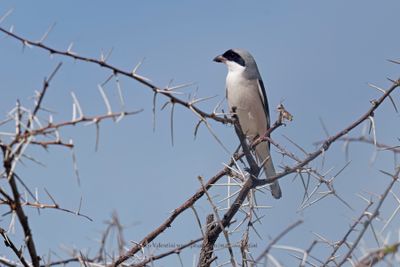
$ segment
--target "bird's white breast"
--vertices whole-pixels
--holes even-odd
[[[267,129],[267,121],[262,101],[260,96],[257,79],[248,80],[239,72],[228,72],[226,81],[228,104],[231,111],[233,107],[236,107],[236,113],[243,131],[250,137],[254,137],[257,135],[263,135]]]

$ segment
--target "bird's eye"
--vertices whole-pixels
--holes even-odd
[[[238,64],[244,67],[245,67],[245,62],[244,60],[239,54],[232,50],[227,50],[223,55],[223,57],[230,61],[236,62]]]

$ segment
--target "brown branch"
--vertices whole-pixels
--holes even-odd
[[[31,118],[32,119],[28,120],[27,127],[27,132],[30,127],[32,122],[36,116],[37,112],[40,110],[41,106],[41,104],[43,100],[48,88],[49,88],[50,84],[51,81],[62,65],[62,63],[60,62],[53,71],[50,75],[50,77],[44,79],[43,86],[41,92],[39,93],[37,102],[32,113]]]
[[[168,228],[179,215],[187,209],[191,207],[194,203],[204,195],[204,191],[203,188],[199,188],[195,194],[184,202],[182,205],[175,209],[169,217],[159,226],[151,232],[144,237],[141,241],[129,249],[126,253],[122,255],[113,263],[109,266],[117,266],[127,260],[138,252],[139,250],[147,245]],[[205,184],[205,188],[209,188],[221,178],[230,172],[230,168],[226,167],[223,169],[214,176]]]
[[[4,158],[3,163],[11,190],[13,195],[13,202],[11,207],[16,213],[19,221],[23,229],[25,238],[24,239],[30,256],[32,261],[32,265],[35,267],[39,267],[40,263],[40,258],[37,253],[35,244],[32,235],[27,216],[26,216],[21,204],[20,198],[20,194],[16,183],[14,174],[12,171],[12,167],[13,157],[10,155],[3,149]]]
[[[381,97],[376,100],[371,101],[373,106],[355,121],[334,135],[327,138],[322,144],[319,149],[311,153],[300,163],[291,168],[289,168],[282,172],[272,177],[265,179],[258,179],[256,183],[259,186],[271,183],[289,174],[297,172],[298,170],[307,165],[319,156],[330,148],[331,144],[338,140],[358,126],[370,117],[374,115],[375,110],[383,103],[386,98],[388,98],[393,91],[400,86],[400,79],[396,80],[397,81],[392,81],[392,85],[385,92]],[[263,139],[267,140],[269,138],[265,135]]]
[[[92,219],[88,216],[79,212],[80,211],[75,211],[60,207],[60,205],[58,204],[48,204],[32,202],[23,202],[22,201],[21,206],[27,206],[39,209],[53,209],[61,211],[83,217],[90,221],[93,221],[93,219]]]
[[[312,153],[301,162],[291,168],[289,168],[273,177],[266,179],[255,179],[251,177],[246,181],[230,209],[225,214],[222,220],[222,224],[225,228],[229,223],[238,210],[245,199],[249,191],[253,188],[270,183],[287,175],[295,172],[307,165],[325,151],[329,149],[330,145],[362,123],[364,121],[370,116],[372,116],[374,112],[393,91],[400,85],[400,80],[393,82],[392,86],[377,100],[373,101],[373,105],[367,112],[354,122],[339,132],[335,135],[330,137],[325,140],[319,149]],[[142,247],[146,245],[166,229],[179,214],[191,206],[199,198],[203,196],[204,192],[200,188],[197,193],[190,199],[177,209],[173,213],[164,223],[148,235],[138,244],[133,247],[125,254],[120,256],[111,266],[117,266],[131,257]],[[215,182],[230,171],[225,168],[215,176],[207,183],[206,188],[208,189],[212,184],[211,182]],[[220,227],[215,227],[211,233],[213,235],[219,235],[222,230]],[[267,131],[264,138],[260,138],[258,142],[266,140],[270,131]],[[277,122],[277,127],[283,123]],[[243,157],[243,152],[239,157]],[[258,144],[256,142],[253,146]]]
[[[130,267],[142,267],[147,266],[148,263],[152,263],[155,261],[165,257],[169,256],[173,254],[180,254],[182,250],[192,246],[202,240],[204,238],[199,238],[188,242],[188,243],[173,249],[161,254],[148,257],[147,259],[139,263],[131,265]]]
[[[74,126],[85,122],[89,122],[98,123],[106,119],[113,119],[117,118],[121,116],[134,115],[139,113],[143,111],[143,109],[137,110],[139,111],[125,112],[127,111],[113,113],[104,115],[96,116],[84,116],[80,118],[73,120],[57,123],[48,123],[46,126],[29,131],[17,136],[11,145],[12,145],[22,140],[26,140],[32,136],[43,135],[47,135],[52,133],[56,130],[63,127],[70,126]],[[40,145],[40,141],[37,141],[37,144]],[[62,145],[66,146],[65,144]]]
[[[3,238],[4,240],[5,246],[12,248],[11,249],[15,254],[21,262],[24,267],[30,267],[30,266],[26,261],[23,255],[22,250],[18,250],[16,246],[14,244],[9,238],[7,235],[5,230],[1,228],[0,229],[0,234]]]
[[[124,262],[137,253],[140,249],[144,247],[152,241],[159,235],[167,229],[179,215],[187,209],[193,206],[193,204],[205,194],[204,188],[208,190],[214,184],[220,179],[231,172],[229,166],[232,166],[235,162],[244,156],[244,152],[239,154],[235,155],[228,165],[228,167],[224,168],[215,175],[208,180],[204,187],[200,187],[195,194],[185,201],[182,205],[175,209],[169,217],[159,226],[151,232],[144,237],[140,242],[136,244],[128,250],[125,254],[121,255],[115,262],[109,265],[114,267]],[[236,210],[233,214],[229,215],[230,219],[228,220],[231,221],[234,213],[236,213],[247,194],[251,188],[245,185],[244,186],[246,192],[240,192],[238,197],[242,200],[235,200],[233,206]],[[283,124],[279,122],[276,122],[273,127],[268,130],[266,134],[269,134]],[[223,223],[225,228],[227,224]],[[223,220],[225,220],[225,215]]]
[[[365,143],[373,145],[376,145],[376,147],[381,149],[383,150],[390,151],[396,154],[399,154],[400,152],[400,146],[392,146],[382,143],[376,142],[376,144],[375,144],[373,139],[368,138],[364,136],[359,136],[361,137],[343,137],[338,140],[338,141],[342,141],[347,143],[354,142],[358,142]]]
[[[51,54],[55,54],[72,58],[72,59],[85,62],[93,63],[110,70],[115,74],[120,74],[135,80],[149,88],[156,94],[161,94],[167,97],[172,104],[179,104],[191,110],[196,114],[204,118],[209,118],[222,123],[229,123],[233,121],[225,117],[219,117],[214,113],[206,113],[195,106],[196,101],[187,102],[176,97],[172,93],[168,88],[163,89],[153,84],[147,79],[135,73],[136,70],[132,72],[125,71],[109,64],[102,60],[80,56],[69,51],[61,51],[50,47],[38,42],[30,41],[0,27],[0,31],[13,38],[18,40],[24,45],[34,46],[46,50]],[[152,232],[145,237],[141,242],[130,249],[125,255],[121,255],[113,265],[118,265],[132,256],[142,247],[150,242],[167,228],[179,214],[191,206],[196,201],[204,195],[204,189],[199,189],[194,196],[193,196],[180,207],[176,209],[173,213],[165,222]],[[60,127],[70,125],[74,125],[79,122],[93,120],[86,118],[81,118],[81,119],[56,125],[50,124],[43,128],[34,130],[16,139],[21,139],[25,140],[29,136],[34,136],[39,134],[44,135],[49,134]],[[226,174],[230,172],[229,168],[225,168],[209,180],[205,187],[208,188]],[[242,157],[242,155],[237,157]]]
[[[175,209],[169,217],[159,226],[151,232],[144,237],[141,241],[129,249],[126,253],[122,255],[113,263],[109,266],[117,266],[127,260],[134,255],[143,247],[144,247],[152,241],[159,235],[167,229],[179,215],[187,209],[191,207],[194,203],[204,195],[204,191],[203,187],[200,187],[195,194],[185,201],[182,205]],[[231,172],[230,167],[225,167],[215,175],[209,179],[207,183],[204,186],[205,189],[208,189],[220,179]],[[231,160],[228,166],[233,166],[234,162],[238,160],[244,156],[244,152],[239,154],[235,155],[233,160]],[[276,129],[283,124],[275,122],[274,127],[269,128],[268,133],[269,133]],[[244,199],[248,192],[244,195]]]
[[[53,141],[31,141],[30,143],[34,145],[42,146],[45,150],[46,149],[50,146],[62,146],[68,148],[74,148],[74,144],[70,143],[67,143],[60,140],[55,140]]]
[[[255,162],[255,165],[244,135],[237,123],[234,124],[236,132],[241,142],[244,153],[250,166],[250,176],[244,184],[235,201],[229,210],[225,214],[223,220],[221,220],[221,224],[216,225],[208,234],[208,239],[212,240],[217,239],[219,235],[223,230],[220,225],[224,227],[228,226],[231,220],[241,206],[249,191],[259,185],[262,185],[270,183],[282,177],[294,172],[303,167],[323,153],[324,151],[328,150],[331,144],[352,130],[364,121],[370,117],[379,106],[390,94],[393,91],[400,85],[400,81],[396,81],[379,99],[373,102],[373,106],[363,115],[357,120],[335,135],[325,140],[320,149],[311,154],[296,166],[285,171],[279,174],[274,177],[261,180],[253,178],[258,176],[259,168]],[[393,177],[393,181],[390,188],[394,185],[394,179],[397,175]],[[382,203],[381,201],[378,205],[377,212]],[[385,198],[389,191],[386,191],[384,196]],[[263,138],[268,139],[267,134]]]
[[[385,191],[380,197],[380,199],[376,207],[372,213],[370,215],[368,220],[363,223],[363,227],[362,229],[355,240],[352,244],[348,251],[343,258],[339,263],[337,266],[342,266],[348,259],[351,255],[354,250],[369,227],[374,219],[379,215],[380,209],[384,201],[394,185],[398,180],[400,172],[400,166],[398,166],[396,172],[391,176],[392,180],[388,187],[387,187]]]
[[[249,191],[256,186],[271,183],[280,178],[297,171],[308,164],[327,150],[336,141],[370,117],[379,106],[399,85],[399,80],[393,82],[393,84],[379,99],[372,102],[373,106],[363,115],[357,120],[341,131],[325,140],[318,150],[312,153],[301,162],[291,168],[286,169],[285,171],[267,179],[254,179],[252,175],[258,172],[251,171],[250,176],[245,183],[231,208],[225,215],[222,221],[223,228],[228,226],[231,220],[238,210],[246,197]],[[101,60],[79,56],[69,51],[60,51],[44,45],[40,42],[34,42],[23,38],[0,27],[0,31],[20,41],[25,45],[31,45],[46,50],[52,54],[56,54],[72,58],[76,60],[93,63],[110,70],[114,73],[124,75],[135,80],[149,88],[155,93],[159,93],[167,97],[172,104],[177,103],[189,109],[193,110],[205,118],[210,118],[223,123],[232,122],[229,119],[218,117],[213,113],[206,113],[195,107],[192,102],[186,102],[172,95],[170,91],[157,87],[146,79],[136,74],[135,72],[131,73],[117,68]],[[150,233],[138,244],[133,247],[125,254],[120,256],[112,266],[115,266],[125,261],[136,253],[137,251],[150,242],[165,230],[174,221],[176,217],[204,195],[204,189],[201,188],[189,199],[174,211],[170,217],[156,229]],[[225,168],[209,180],[205,186],[206,190],[210,187],[223,176],[229,173],[229,168]],[[218,226],[211,231],[217,235],[223,230]],[[13,194],[16,201],[19,199],[19,194]],[[65,124],[74,126],[74,122]],[[39,134],[47,134],[48,132],[44,131]],[[50,126],[49,129],[57,129]],[[235,157],[242,157],[245,153],[240,156]],[[11,172],[11,178],[14,178]]]
[[[47,267],[61,265],[65,266],[70,263],[79,262],[90,263],[94,263],[96,262],[92,259],[86,258],[81,255],[78,256],[62,260],[51,262],[42,265],[39,267]]]
[[[50,123],[47,126],[29,131],[27,130],[23,133],[17,130],[17,134],[12,142],[8,145],[2,144],[1,148],[3,152],[3,164],[10,187],[12,192],[13,198],[8,197],[8,203],[12,210],[15,210],[19,221],[23,229],[25,237],[25,242],[30,256],[32,260],[32,264],[36,267],[40,265],[40,259],[37,254],[30,227],[28,222],[28,218],[25,214],[23,208],[24,205],[34,206],[38,208],[51,208],[60,210],[82,216],[90,220],[91,220],[88,216],[81,214],[79,211],[75,212],[62,208],[56,203],[53,205],[46,205],[39,203],[28,203],[30,202],[23,203],[21,202],[20,195],[13,171],[13,165],[17,160],[22,151],[22,144],[31,142],[30,138],[37,135],[47,135],[62,127],[71,126],[85,122],[93,122],[98,123],[105,119],[112,118],[116,118],[122,115],[134,115],[142,110],[134,112],[124,112],[108,114],[100,116],[88,117],[84,117],[74,120],[56,124]],[[16,151],[12,152],[12,147],[17,144],[18,144]],[[36,142],[41,145],[45,143],[36,141]],[[19,122],[17,125],[17,129],[19,129]],[[1,192],[3,196],[5,196],[4,192]],[[40,110],[38,108],[34,110]]]
[[[367,217],[367,213],[366,213],[370,207],[374,204],[371,200],[362,212],[358,219],[351,225],[349,229],[346,233],[342,239],[334,244],[334,248],[330,255],[325,261],[322,266],[323,267],[327,266],[327,264],[335,259],[335,256],[340,247],[347,242],[347,240],[352,232],[356,230],[356,228],[360,223],[361,225],[361,221],[366,215]]]
[[[397,253],[400,243],[394,243],[396,244],[389,245],[379,249],[371,252],[360,260],[355,266],[356,267],[371,267],[383,260],[387,255],[389,255]]]
[[[188,102],[181,99],[173,95],[173,91],[166,88],[162,88],[157,86],[149,81],[148,79],[136,74],[136,69],[132,72],[126,71],[107,63],[105,60],[92,58],[81,56],[69,51],[63,51],[47,46],[40,42],[37,42],[26,39],[12,32],[0,27],[0,31],[9,36],[19,41],[24,45],[29,45],[43,49],[47,51],[53,55],[59,55],[71,58],[77,61],[87,62],[95,64],[110,70],[115,74],[119,74],[133,79],[152,90],[155,93],[161,94],[169,99],[172,104],[178,104],[183,106],[194,111],[198,114],[204,118],[208,118],[223,123],[229,123],[233,122],[229,119],[224,117],[219,117],[214,113],[207,113],[196,107],[192,101]]]
[[[209,214],[206,219],[206,231],[203,238],[203,242],[200,254],[198,265],[198,267],[209,267],[212,262],[212,258],[214,250],[214,245],[216,241],[218,236],[214,236],[210,235],[210,233],[215,226],[214,218],[214,214]]]
[[[194,195],[193,195],[188,199],[180,206],[174,210],[170,216],[160,225],[155,229],[144,237],[140,242],[136,244],[132,247],[124,254],[120,255],[118,259],[108,266],[117,266],[124,262],[137,253],[140,249],[144,247],[152,241],[169,227],[170,227],[176,218],[187,209],[191,208],[195,202],[201,198],[204,194],[204,188],[209,189],[224,176],[230,173],[231,171],[229,167],[230,166],[234,165],[236,161],[243,157],[244,152],[234,155],[232,160],[227,165],[228,167],[225,167],[212,177],[207,182],[204,186],[199,188]],[[270,134],[274,130],[283,125],[282,123],[277,121],[267,132],[266,134]]]
[[[118,246],[119,252],[119,254],[122,254],[125,246],[125,242],[123,236],[123,231],[124,227],[123,226],[120,222],[117,212],[114,211],[111,220],[106,222],[107,226],[105,230],[102,234],[102,236],[100,242],[100,246],[96,256],[95,259],[100,262],[100,261],[104,261],[104,264],[106,264],[106,244],[112,230],[115,229],[117,233],[116,238]]]
[[[259,255],[255,261],[256,264],[263,258],[267,255],[274,244],[275,244],[283,237],[293,229],[303,223],[303,220],[299,220],[294,223],[290,225],[277,236],[272,240],[263,252]]]
[[[8,259],[4,257],[1,257],[0,255],[0,264],[3,264],[4,266],[11,267],[18,267],[19,265],[15,262]]]
[[[208,221],[212,219],[214,217],[208,216],[207,219],[207,227],[207,231],[204,238],[203,247],[206,243],[207,250],[205,255],[210,256],[210,258],[212,254],[214,245],[217,238],[217,235],[215,238],[209,236],[209,230],[211,231],[214,225],[212,224],[219,224],[220,229],[221,228],[226,240],[227,244],[227,248],[229,252],[230,256],[230,260],[232,267],[236,267],[236,261],[235,261],[233,252],[228,233],[227,232],[222,224],[222,222],[218,213],[218,209],[214,203],[213,204],[212,198],[208,192],[204,187],[203,179],[199,175],[199,180],[201,184],[209,202],[212,207],[214,213],[213,214],[215,218],[215,222],[211,221],[212,222],[208,222]],[[200,255],[199,266],[210,266],[208,265],[201,265],[200,262],[204,262],[204,261]],[[209,262],[209,258],[208,257],[207,262]],[[212,250],[210,251],[209,252],[210,247]],[[211,255],[208,254],[211,253]]]
[[[250,174],[249,177],[242,186],[242,188],[238,194],[238,195],[228,211],[224,214],[223,219],[211,229],[210,230],[207,234],[208,241],[209,240],[216,240],[219,236],[223,230],[223,228],[228,227],[231,223],[234,216],[239,210],[249,193],[251,189],[253,189],[257,186],[256,182],[254,182],[258,180],[254,178],[252,174]]]
[[[247,144],[247,139],[241,128],[240,124],[238,122],[237,118],[234,117],[234,125],[236,133],[239,139],[245,156],[247,160],[250,167],[249,173],[249,177],[248,177],[234,202],[228,211],[224,215],[223,219],[221,221],[218,217],[216,223],[213,223],[213,217],[209,216],[207,219],[207,231],[204,238],[198,266],[201,267],[207,267],[211,264],[210,260],[214,250],[214,245],[219,236],[230,223],[234,216],[242,205],[247,196],[251,189],[256,188],[255,181],[260,171],[260,168],[251,153],[251,149],[248,143]],[[230,261],[234,264],[233,260]]]

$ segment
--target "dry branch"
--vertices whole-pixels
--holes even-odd
[[[200,100],[185,101],[175,96],[173,89],[159,87],[155,85],[148,79],[137,74],[137,67],[131,72],[120,69],[106,62],[107,56],[97,59],[81,56],[71,52],[71,48],[63,52],[41,43],[46,38],[47,32],[41,41],[35,42],[22,37],[12,32],[0,27],[1,32],[19,41],[25,46],[33,46],[47,51],[51,54],[63,56],[79,61],[92,63],[111,71],[113,76],[119,74],[135,80],[151,90],[154,94],[154,104],[157,93],[163,95],[174,108],[175,103],[183,106],[199,116],[200,122],[204,122],[208,126],[206,119],[210,119],[222,123],[233,123],[241,144],[243,152],[234,155],[229,164],[210,179],[191,197],[173,211],[171,215],[158,227],[148,234],[138,243],[134,245],[127,251],[119,256],[110,266],[118,266],[129,259],[168,228],[180,214],[190,207],[205,194],[207,190],[211,187],[222,177],[231,173],[230,166],[234,165],[237,160],[246,157],[249,168],[249,174],[235,200],[223,217],[216,222],[208,218],[208,227],[204,237],[199,266],[207,266],[214,260],[213,253],[213,245],[225,228],[229,226],[251,191],[257,187],[271,183],[287,175],[301,171],[311,162],[325,153],[333,143],[343,139],[345,135],[367,120],[374,124],[374,113],[383,102],[388,98],[392,101],[390,94],[400,85],[400,80],[392,81],[392,85],[386,90],[381,90],[383,95],[376,100],[371,101],[372,107],[357,119],[342,130],[324,140],[318,149],[311,153],[306,153],[305,158],[296,160],[296,165],[287,168],[282,172],[266,179],[258,179],[260,168],[251,153],[251,149],[259,143],[268,141],[273,143],[269,136],[271,132],[283,124],[282,118],[291,119],[291,113],[280,113],[280,118],[268,132],[252,144],[247,144],[246,139],[234,119],[218,116],[216,112],[208,113],[201,110],[194,105]],[[56,132],[59,128],[84,122],[93,122],[97,126],[102,119],[117,118],[122,116],[137,113],[131,112],[112,113],[110,105],[106,102],[108,112],[105,116],[89,117],[81,116],[70,121],[56,124],[51,122],[47,125],[36,129],[30,129],[32,123],[41,107],[42,100],[53,77],[61,65],[58,65],[49,78],[45,79],[35,107],[27,124],[26,130],[22,131],[20,122],[22,118],[19,104],[17,104],[16,131],[13,141],[9,144],[0,143],[0,147],[3,152],[3,165],[12,193],[12,197],[1,189],[0,194],[4,197],[11,210],[15,211],[24,231],[25,240],[33,266],[38,267],[40,262],[31,233],[27,218],[23,210],[23,206],[16,182],[13,166],[22,154],[24,145],[37,144],[45,147],[49,145],[67,145],[59,140],[48,141],[32,140],[35,136],[45,136]],[[363,228],[350,248],[338,266],[343,265],[350,257],[373,220],[377,217],[384,200],[397,180],[400,170],[399,168],[392,176],[392,181],[380,199],[373,213],[364,224]],[[355,226],[343,237],[341,245],[346,242],[348,235],[354,230]],[[331,256],[325,264],[331,262],[338,250],[334,250]],[[180,250],[174,250],[161,255],[167,256],[181,251]],[[81,257],[75,257],[71,261],[87,262]],[[161,257],[152,257],[149,262],[143,262],[138,264],[146,264]],[[272,244],[287,232],[285,231],[270,243]],[[268,246],[264,255],[268,253],[270,247]],[[360,222],[364,215],[362,215],[356,225]],[[171,117],[171,123],[173,118],[172,108]],[[62,263],[69,263],[68,259]],[[307,250],[304,255],[308,254]]]
[[[148,79],[137,74],[137,67],[132,72],[123,70],[106,62],[104,59],[97,59],[78,55],[74,53],[69,50],[63,51],[45,45],[41,42],[31,41],[1,27],[0,26],[0,31],[9,36],[21,42],[24,46],[28,45],[36,47],[43,49],[47,51],[52,55],[59,55],[68,57],[73,59],[77,61],[89,62],[110,70],[114,74],[119,74],[133,79],[142,84],[150,89],[156,94],[160,94],[168,98],[171,104],[178,104],[192,110],[199,115],[204,118],[208,118],[223,123],[229,123],[233,121],[225,117],[220,117],[213,113],[207,113],[196,107],[192,101],[189,102],[181,99],[173,95],[173,91],[168,88],[163,88],[159,87],[154,84]]]

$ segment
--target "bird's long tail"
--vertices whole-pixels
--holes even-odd
[[[270,153],[268,145],[266,143],[262,143],[257,146],[256,151],[258,157],[260,161],[260,162],[264,162],[263,169],[264,167],[265,174],[267,178],[271,177],[276,175],[276,173],[272,160],[270,156]],[[278,199],[282,197],[282,192],[278,182],[277,180],[271,184],[270,185],[271,192],[272,196],[276,199]]]

